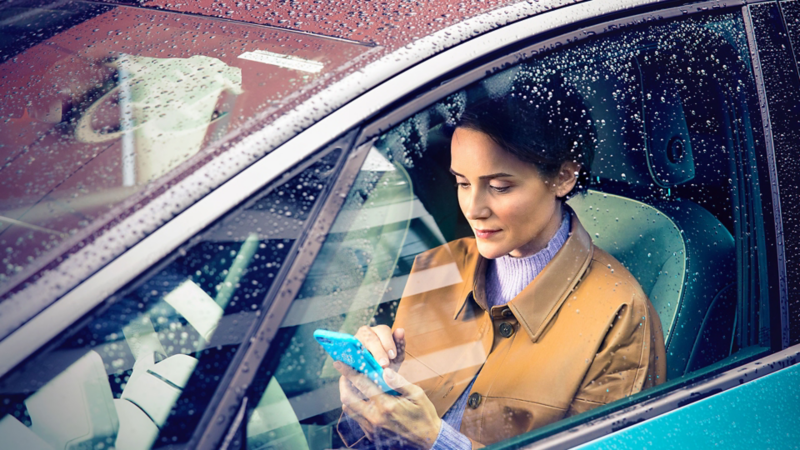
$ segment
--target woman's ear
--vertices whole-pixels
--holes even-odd
[[[560,198],[565,196],[571,192],[577,182],[581,167],[579,163],[571,161],[568,161],[563,163],[554,181],[554,185],[556,196]]]

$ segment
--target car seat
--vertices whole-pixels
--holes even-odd
[[[680,96],[676,88],[657,73],[657,59],[644,53],[634,57],[630,67],[638,81],[641,95],[617,102],[609,102],[612,92],[619,90],[618,81],[602,80],[593,84],[586,99],[596,119],[605,121],[606,127],[598,127],[598,142],[592,172],[598,186],[609,185],[616,195],[594,189],[568,200],[596,244],[614,256],[637,278],[659,314],[663,328],[666,348],[668,379],[679,377],[690,371],[726,357],[730,354],[736,307],[735,242],[729,230],[710,212],[692,201],[669,196],[670,191],[694,179],[696,167],[692,149],[692,140]],[[633,197],[642,192],[652,192],[660,188],[665,195],[646,195],[647,203],[618,193],[628,191]]]

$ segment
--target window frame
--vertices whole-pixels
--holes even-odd
[[[609,20],[608,16],[597,16],[550,30],[496,49],[486,56],[470,61],[442,76],[417,87],[413,91],[373,114],[356,140],[355,151],[365,153],[375,138],[425,108],[474,82],[538,54],[547,53],[564,45],[639,25],[654,24],[689,15],[726,11],[740,14],[746,22],[747,2],[742,1],[723,8],[718,2],[710,1],[691,5],[691,10],[681,6],[666,7],[651,6],[647,12],[627,12],[624,17]],[[521,445],[542,446],[546,448],[578,445],[739,385],[741,380],[749,381],[770,373],[764,370],[765,364],[776,369],[795,362],[800,348],[789,348],[783,343],[784,327],[774,324],[770,329],[772,346],[768,355],[742,353],[739,358],[727,358],[723,366],[712,365],[709,370],[702,369],[690,378],[669,386],[669,390],[659,389],[636,396],[629,402],[622,402],[607,409],[598,408],[597,414],[573,420],[561,421],[530,433],[496,444],[498,448],[515,448]],[[770,311],[781,313],[785,298],[780,294],[779,286],[786,281],[782,279],[769,288]],[[262,323],[262,331],[268,322],[273,330],[277,330],[284,315],[271,310],[269,320]],[[236,434],[243,423],[240,417],[226,434],[230,438]],[[763,211],[774,212],[772,202],[773,195],[763,201]],[[776,253],[783,249],[774,247],[776,251],[770,252],[767,259],[772,262],[780,258]],[[776,236],[768,231],[767,241],[773,244]],[[768,180],[772,179],[759,167],[759,175]],[[284,313],[289,310],[290,300],[281,307]],[[303,279],[288,290],[299,288]],[[760,80],[754,76],[754,83],[759,86]],[[758,134],[765,140],[772,136]],[[759,94],[759,102],[764,101]]]
[[[796,315],[800,297],[794,288],[797,284],[796,277],[788,277],[796,274],[795,265],[790,263],[797,261],[797,250],[790,244],[788,249],[785,240],[787,232],[791,235],[797,231],[797,211],[796,202],[788,201],[781,203],[782,198],[790,199],[790,193],[796,193],[799,185],[790,166],[778,163],[792,157],[791,153],[798,148],[791,144],[793,136],[788,136],[787,131],[793,131],[797,117],[796,108],[786,108],[787,104],[796,104],[800,99],[796,91],[800,85],[800,68],[797,64],[797,48],[793,43],[788,28],[783,7],[790,2],[773,0],[759,4],[749,5],[746,10],[751,30],[749,39],[754,61],[757,65],[756,76],[761,80],[758,84],[765,133],[768,150],[766,156],[769,160],[769,173],[774,207],[776,243],[779,247],[778,259],[775,263],[775,275],[781,279],[774,282],[780,285],[782,301],[780,316],[772,320],[780,320],[783,328],[781,343],[784,347],[800,342],[797,319],[793,324],[789,318]],[[769,31],[755,22],[767,19],[771,13],[779,26]],[[762,59],[760,54],[763,50],[768,56]],[[777,52],[783,53],[782,58],[775,58]],[[788,92],[794,95],[779,95]]]

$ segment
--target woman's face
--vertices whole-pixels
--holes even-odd
[[[522,161],[502,148],[487,135],[481,132],[465,128],[457,128],[451,140],[451,171],[456,177],[459,204],[475,235],[479,252],[484,258],[493,259],[507,254],[516,257],[530,256],[544,248],[561,225],[561,197],[569,193],[575,183],[579,165],[575,163],[565,163],[554,180],[544,179],[534,165]]]

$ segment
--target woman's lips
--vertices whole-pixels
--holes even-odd
[[[486,239],[490,238],[495,235],[501,231],[500,229],[492,230],[490,230],[474,229],[476,237],[482,239]]]

